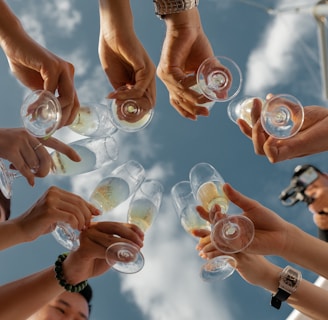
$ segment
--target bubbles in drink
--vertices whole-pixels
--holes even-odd
[[[186,232],[187,232],[193,235],[193,231],[196,230],[200,229],[205,230],[203,229],[210,231],[210,223],[207,221],[201,218],[196,210],[195,205],[187,205],[182,211],[180,216],[181,222],[182,225]]]
[[[198,190],[197,198],[201,201],[202,205],[206,210],[210,211],[212,207],[216,204],[220,205],[222,213],[226,213],[228,209],[228,200],[226,196],[223,191],[220,183],[216,181],[205,182]]]
[[[83,173],[91,171],[95,168],[96,164],[96,155],[86,147],[82,146],[75,145],[74,150],[79,154],[81,158],[81,162],[76,162],[71,160],[65,155],[57,151],[53,152],[51,155],[55,165],[54,173],[60,175],[74,175]]]
[[[77,115],[73,123],[69,126],[71,130],[82,135],[88,136],[89,135],[95,132],[98,128],[100,124],[99,121],[99,117],[98,117],[96,112],[94,112],[93,108],[92,108],[88,106],[81,106]]]
[[[157,210],[157,209],[153,202],[147,199],[137,199],[130,203],[130,205],[128,215],[128,222],[137,225],[141,230],[145,232],[150,226],[152,223]]]
[[[91,196],[91,202],[96,206],[103,212],[107,212],[113,209],[126,200],[130,195],[130,191],[129,186],[127,182],[121,178],[115,177],[108,177],[101,181],[93,192]]]

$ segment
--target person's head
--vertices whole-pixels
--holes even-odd
[[[11,200],[6,198],[0,190],[0,222],[2,222],[9,219],[11,211]]]
[[[90,302],[92,298],[92,289],[89,284],[85,289],[78,293],[65,292],[59,295],[55,298],[50,301],[29,318],[26,320],[85,320],[89,319],[89,315],[91,310],[91,306]]]

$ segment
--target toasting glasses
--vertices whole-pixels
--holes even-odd
[[[133,160],[129,160],[115,169],[106,177],[99,182],[93,191],[90,197],[90,202],[104,213],[110,211],[126,200],[136,192],[145,178],[145,170],[141,164]],[[59,243],[69,250],[76,250],[79,246],[79,232],[73,229],[69,224],[62,222],[58,222],[55,229],[52,234]]]
[[[236,123],[238,119],[242,119],[246,121],[251,128],[252,126],[251,113],[256,99],[261,105],[261,123],[264,130],[271,136],[278,139],[285,139],[294,136],[301,128],[304,121],[304,110],[300,101],[292,95],[286,94],[279,94],[271,97],[270,99],[266,100],[256,97],[245,97],[241,99],[236,99],[230,102],[227,109],[230,119]]]
[[[61,120],[62,112],[60,104],[58,100],[55,95],[48,91],[44,90],[36,90],[27,95],[22,104],[21,109],[21,116],[24,125],[26,129],[30,134],[39,138],[45,138],[51,136],[55,132],[59,125]]]
[[[175,208],[182,226],[187,233],[194,236],[194,230],[211,230],[211,226],[209,222],[201,218],[196,209],[196,206],[200,204],[195,198],[192,191],[191,186],[189,181],[180,181],[172,187],[171,194]],[[234,272],[237,262],[233,257],[223,255],[211,259],[202,266],[200,274],[202,279],[206,281],[217,280],[222,280],[230,276]]]
[[[189,176],[193,193],[196,198],[207,211],[211,211],[214,205],[218,204],[220,207],[224,217],[215,222],[211,227],[211,238],[213,243],[218,249],[224,253],[235,253],[244,250],[252,241],[254,237],[254,226],[251,220],[242,215],[228,215],[227,213],[229,205],[229,201],[222,189],[224,182],[223,178],[221,176],[213,166],[207,163],[197,163],[190,171]]]
[[[201,105],[210,109],[216,101],[219,102],[224,102],[232,99],[240,92],[242,81],[242,74],[238,65],[230,58],[222,56],[214,56],[204,60],[198,69],[196,74],[189,75],[181,82],[194,91],[205,96],[209,100]]]
[[[91,103],[82,104],[76,118],[73,123],[69,126],[71,130],[85,136],[92,136],[94,137],[114,134],[118,129],[127,132],[136,132],[146,127],[150,122],[154,113],[154,109],[148,95],[144,92],[143,96],[136,98],[132,97],[126,100],[110,99],[107,100],[107,104]],[[125,87],[125,86],[118,89],[118,91],[123,91],[132,90],[132,87]]]
[[[163,191],[163,187],[161,183],[155,180],[145,180],[141,185],[132,198],[129,206],[127,218],[128,223],[135,224],[144,232],[146,232],[153,222],[157,214],[158,214],[161,203]],[[108,247],[106,253],[106,260],[115,270],[124,273],[129,273],[129,274],[138,272],[144,267],[144,257],[137,246],[124,242],[116,242]]]

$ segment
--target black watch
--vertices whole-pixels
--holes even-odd
[[[282,302],[287,300],[290,295],[294,292],[295,292],[302,278],[302,276],[301,272],[295,269],[290,266],[286,266],[282,271],[280,275],[279,285],[277,293],[274,295],[272,295],[271,302],[271,306],[275,307],[276,309],[280,309],[281,305]]]

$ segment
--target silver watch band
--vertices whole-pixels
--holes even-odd
[[[170,14],[177,13],[191,9],[199,5],[199,0],[153,0],[153,1],[155,8],[155,14],[163,18],[165,15]]]

